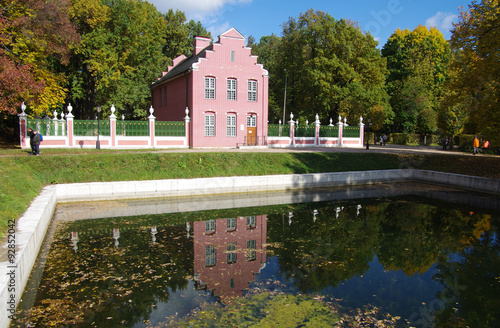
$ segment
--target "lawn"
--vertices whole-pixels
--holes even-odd
[[[0,221],[0,234],[5,235],[8,219],[18,219],[43,187],[50,184],[101,181],[117,181],[207,177],[313,173],[324,172],[334,172],[404,168],[415,168],[496,178],[500,178],[500,157],[468,156],[387,154],[364,152],[355,153],[339,152],[275,152],[198,152],[194,150],[182,152],[140,151],[121,151],[85,149],[43,149],[43,156],[28,156],[26,150],[16,149],[0,149],[0,211],[2,215]]]

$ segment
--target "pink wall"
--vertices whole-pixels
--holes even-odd
[[[256,280],[254,275],[259,273],[262,266],[266,261],[267,219],[266,215],[256,216],[256,225],[253,229],[246,228],[246,217],[236,217],[236,230],[226,231],[226,219],[216,219],[216,231],[212,234],[205,233],[205,221],[193,222],[194,258],[194,272],[196,279],[216,296],[224,298],[229,298],[242,295],[244,290],[249,289],[249,282]],[[205,266],[205,247],[210,245],[219,246],[216,250],[216,264],[213,266]],[[246,260],[247,240],[256,240],[256,258],[253,260]],[[236,243],[236,262],[232,263],[227,263],[227,243]],[[230,286],[232,278],[234,285]]]
[[[251,55],[251,48],[245,47],[245,38],[233,28],[219,36],[219,42],[214,43],[211,50],[205,50],[205,56],[199,58],[197,62],[192,64],[192,69],[188,74],[189,78],[188,105],[192,126],[192,133],[190,137],[190,147],[235,147],[243,144],[247,135],[247,116],[255,115],[257,119],[256,133],[260,145],[264,144],[267,137],[268,105],[268,74],[261,64],[257,64],[257,57]],[[186,104],[186,95],[185,91],[186,81],[184,75],[180,75],[174,79],[166,82],[168,98],[166,106],[160,104],[160,94],[163,90],[163,83],[153,88],[153,103],[156,119],[164,121],[178,121],[184,119]],[[205,99],[205,77],[212,77],[216,78],[215,99]],[[205,114],[213,114],[215,118],[215,136],[205,137]],[[227,100],[227,78],[236,79],[237,83],[237,89],[236,100]],[[257,102],[248,101],[248,80],[257,81]],[[236,115],[236,137],[227,135],[227,115]],[[204,40],[196,40],[196,43],[207,44]],[[231,60],[231,54],[234,50],[234,61]]]

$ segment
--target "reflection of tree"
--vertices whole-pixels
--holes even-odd
[[[148,228],[120,231],[119,246],[116,247],[110,231],[89,231],[85,234],[81,234],[78,251],[74,252],[68,240],[69,232],[65,230],[57,232],[45,269],[35,305],[27,314],[26,319],[40,326],[61,325],[80,325],[86,327],[92,323],[96,326],[105,327],[119,326],[130,327],[140,320],[148,318],[158,300],[166,302],[169,298],[168,287],[174,290],[187,288],[186,276],[192,275],[193,254],[192,244],[187,241],[184,227],[158,229],[155,243],[151,242],[151,234]]]
[[[361,211],[356,214],[356,205],[343,206],[337,219],[338,207],[327,204],[317,204],[313,207],[295,207],[289,206],[288,210],[294,214],[289,223],[288,212],[269,216],[268,229],[270,243],[280,243],[281,247],[276,248],[274,252],[279,256],[280,268],[286,278],[294,281],[297,288],[303,292],[320,290],[328,286],[334,287],[340,282],[346,281],[356,275],[362,275],[368,268],[368,264],[376,253],[380,263],[388,270],[401,270],[409,276],[427,271],[437,260],[439,255],[460,250],[469,245],[482,233],[489,229],[489,215],[472,215],[466,211],[410,202],[401,199],[375,205],[363,205]],[[314,209],[319,210],[314,222],[312,213]]]
[[[380,261],[386,269],[401,270],[409,276],[427,271],[437,260],[439,254],[459,250],[468,245],[480,235],[485,229],[489,229],[488,218],[476,216],[471,217],[468,212],[446,208],[439,208],[429,205],[403,201],[389,203],[381,207],[380,215],[384,218],[381,228],[381,243],[378,256]]]
[[[334,286],[358,274],[362,275],[368,268],[368,264],[373,258],[373,248],[377,243],[378,223],[361,217],[356,217],[356,207],[346,207],[336,219],[337,207],[326,206],[320,208],[315,223],[311,213],[313,209],[303,208],[293,213],[295,218],[289,225],[288,216],[282,221],[281,215],[275,215],[268,221],[269,237],[275,242],[281,242],[283,246],[275,249],[275,253],[279,256],[280,268],[286,278],[293,280],[297,288],[303,292],[318,291],[328,286]]]
[[[460,252],[461,259],[457,261],[449,259],[442,260],[438,265],[440,273],[435,276],[443,285],[444,289],[437,297],[445,304],[436,316],[436,327],[473,327],[477,328],[500,327],[500,283],[498,275],[500,271],[500,245],[498,234],[488,232],[471,246]]]

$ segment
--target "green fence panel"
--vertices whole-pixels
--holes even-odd
[[[56,125],[54,120],[52,119],[28,119],[27,122],[27,127],[32,128],[30,129],[36,130],[44,136],[52,136],[56,135]],[[66,133],[62,131],[63,129],[62,125],[60,121],[58,121],[57,124],[57,135],[65,135]],[[66,125],[65,123],[64,128]]]
[[[75,136],[97,136],[97,134],[105,136],[110,136],[110,124],[108,120],[100,120],[98,125],[98,120],[73,120],[73,130]]]
[[[360,136],[360,127],[358,126],[344,126],[343,129],[343,137],[348,138],[359,138]]]
[[[289,125],[275,124],[268,124],[268,137],[289,137],[290,135],[290,127]]]
[[[155,136],[185,136],[185,122],[183,121],[170,122],[160,121],[156,121],[155,124]]]
[[[338,126],[320,126],[320,137],[333,138],[338,138]]]
[[[296,138],[297,137],[315,137],[315,125],[297,125],[299,126],[295,126],[294,133]]]
[[[116,121],[116,134],[119,136],[149,136],[149,121]]]

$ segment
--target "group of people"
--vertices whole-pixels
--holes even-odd
[[[30,141],[31,151],[30,155],[40,155],[39,147],[42,140],[40,135],[37,130],[34,130],[30,128],[27,128],[28,134],[30,138]]]
[[[476,137],[478,136],[474,136],[473,143],[473,155],[479,154],[480,148],[480,144],[481,146],[480,140]],[[487,151],[490,145],[489,141],[488,140],[484,140],[482,143],[482,147],[481,151],[484,153]]]

